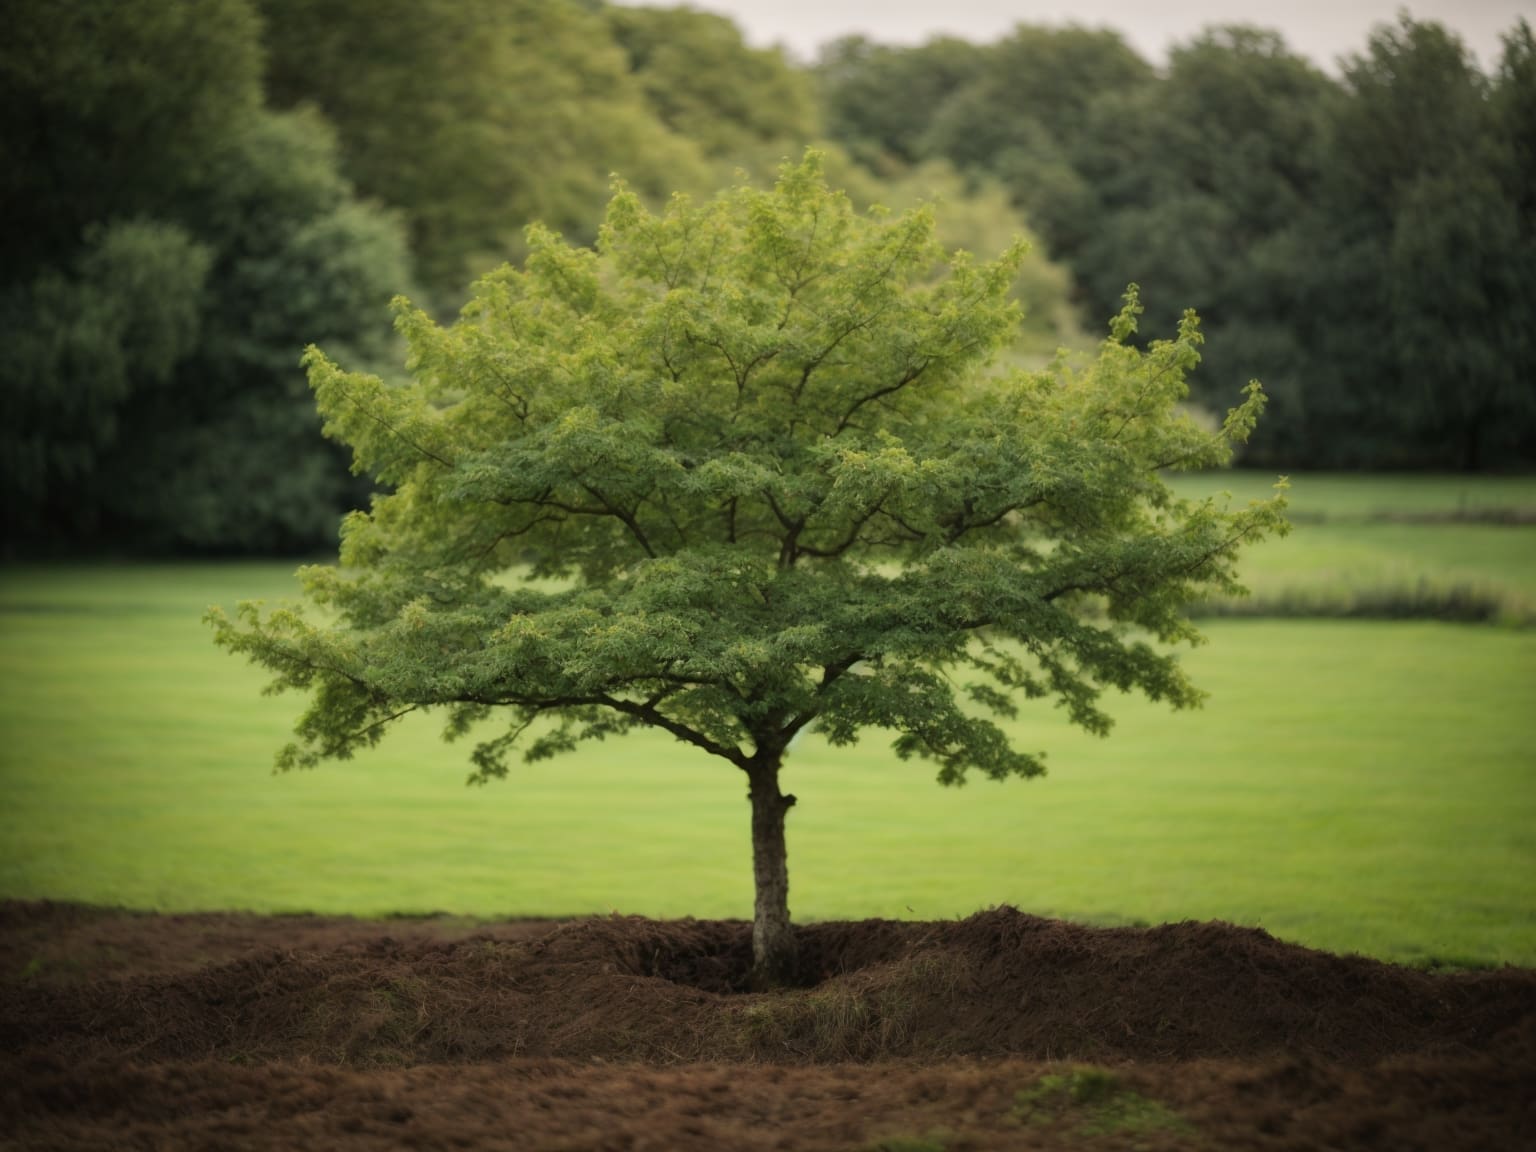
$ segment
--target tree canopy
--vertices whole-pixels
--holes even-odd
[[[213,613],[217,639],[311,698],[279,766],[304,767],[372,745],[405,713],[438,709],[451,739],[477,731],[472,781],[505,776],[514,747],[534,759],[649,725],[744,772],[752,801],[758,974],[775,979],[791,962],[781,767],[791,739],[812,723],[835,746],[872,727],[892,734],[895,754],[932,760],[943,783],[1040,774],[1041,753],[1016,746],[1004,724],[1023,699],[1051,698],[1093,733],[1111,727],[1100,697],[1110,687],[1189,707],[1201,699],[1167,645],[1198,639],[1181,607],[1205,589],[1233,589],[1240,546],[1284,527],[1281,497],[1236,510],[1174,498],[1161,470],[1223,464],[1252,427],[1263,401],[1256,384],[1214,435],[1178,411],[1201,341],[1193,314],[1143,352],[1130,345],[1139,307],[1133,291],[1095,359],[1038,373],[987,374],[985,367],[1018,318],[1009,292],[1022,247],[986,263],[936,245],[931,210],[862,216],[826,185],[813,152],[765,191],[743,186],[701,204],[680,196],[659,216],[621,185],[592,250],[533,227],[526,264],[484,277],[458,322],[446,328],[402,301],[397,322],[410,348],[411,385],[396,389],[310,350],[309,375],[327,430],[385,490],[344,524],[340,566],[303,569],[304,588],[323,616],[243,604],[235,620]]]

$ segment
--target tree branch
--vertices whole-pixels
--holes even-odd
[[[925,360],[921,365],[911,368],[895,383],[869,394],[855,402],[845,413],[831,435],[835,437],[847,428],[856,412],[866,404],[898,392],[919,378],[926,369],[930,361]]]
[[[864,527],[875,515],[883,510],[883,505],[893,492],[894,488],[888,488],[872,506],[855,519],[845,539],[828,549],[821,549],[808,545],[799,546],[799,552],[809,556],[821,558],[834,558],[842,555],[857,542]]]
[[[337,386],[351,406],[356,410],[417,452],[451,471],[453,463],[418,443],[395,426],[355,400],[354,394],[341,385]]]
[[[607,512],[618,519],[626,526],[649,558],[654,559],[657,555],[632,512],[628,512],[609,500],[605,495],[584,481],[578,481],[581,487],[602,505]]]

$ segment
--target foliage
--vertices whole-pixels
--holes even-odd
[[[0,393],[0,469],[8,492],[5,515],[8,536],[25,535],[50,524],[65,531],[86,527],[71,495],[94,476],[101,455],[117,438],[122,410],[136,387],[164,387],[199,337],[201,298],[212,254],[178,226],[144,221],[125,221],[89,228],[82,248],[65,268],[45,268],[30,284],[12,285],[0,297],[0,376],[8,384]]]
[[[323,538],[352,497],[344,469],[303,403],[295,346],[305,333],[340,344],[371,363],[388,345],[383,304],[408,276],[402,238],[393,220],[356,201],[338,173],[331,133],[311,115],[277,115],[261,107],[259,23],[245,0],[202,5],[131,0],[56,6],[28,1],[13,13],[21,32],[2,48],[7,192],[22,206],[4,220],[6,249],[18,256],[0,272],[1,473],[13,494],[6,507],[8,543],[122,545],[141,550],[179,546],[218,550],[297,548]]]
[[[1065,267],[1046,258],[1043,245],[998,182],[986,179],[967,179],[944,160],[930,160],[907,169],[892,167],[884,178],[878,178],[834,146],[826,151],[825,164],[830,184],[843,190],[858,209],[878,208],[898,213],[932,205],[935,215],[935,237],[946,251],[1000,252],[1021,238],[1028,245],[1009,293],[1023,310],[1012,346],[1003,353],[1004,358],[1041,368],[1060,348],[1085,348],[1092,343],[1082,333],[1071,299],[1071,275]]]
[[[602,15],[565,0],[393,0],[363,6],[350,0],[258,0],[267,25],[270,98],[280,107],[313,102],[338,130],[347,174],[362,192],[400,210],[406,219],[421,281],[435,307],[456,307],[465,282],[522,250],[521,231],[533,219],[576,234],[600,214],[611,172],[622,172],[640,190],[661,196],[674,187],[702,187],[708,171],[698,150],[658,121]]]
[[[1443,27],[1405,17],[1374,32],[1366,52],[1347,61],[1341,81],[1327,77],[1288,50],[1277,34],[1252,27],[1217,27],[1176,48],[1159,76],[1111,33],[1022,27],[996,44],[976,46],[941,40],[911,50],[847,41],[825,55],[819,69],[833,134],[878,171],[942,155],[968,176],[998,179],[1045,239],[1050,256],[1070,266],[1087,317],[1109,316],[1126,279],[1136,279],[1162,307],[1194,305],[1209,324],[1215,350],[1191,383],[1199,403],[1222,407],[1242,380],[1258,374],[1271,386],[1275,406],[1247,456],[1248,462],[1308,467],[1506,468],[1531,464],[1536,434],[1536,338],[1526,320],[1536,309],[1536,171],[1532,167],[1536,73],[1530,28],[1523,20],[1506,36],[1504,56],[1492,77],[1482,75],[1461,43]],[[1154,329],[1175,319],[1165,310],[1148,318]]]
[[[1528,319],[1536,302],[1528,278],[1536,253],[1529,223],[1519,219],[1520,192],[1512,163],[1519,132],[1499,123],[1489,86],[1460,41],[1440,26],[1403,19],[1374,33],[1367,53],[1346,62],[1347,96],[1330,125],[1318,213],[1307,222],[1309,247],[1317,260],[1307,285],[1315,310],[1297,319],[1302,338],[1312,349],[1305,427],[1357,425],[1355,440],[1336,443],[1324,460],[1337,464],[1426,462],[1469,469],[1508,459],[1536,427],[1536,400]],[[1362,340],[1361,331],[1388,334],[1390,339]],[[1504,71],[1506,82],[1517,83],[1518,64]],[[1519,52],[1517,35],[1507,52]]]
[[[1293,274],[1288,266],[1290,231],[1315,194],[1318,177],[1318,136],[1333,94],[1328,78],[1287,50],[1277,34],[1239,27],[1215,29],[1172,51],[1167,73],[1156,85],[1099,100],[1090,137],[1081,147],[1081,173],[1098,194],[1097,222],[1076,254],[1075,265],[1090,315],[1110,314],[1124,278],[1133,277],[1154,299],[1183,301],[1198,309],[1211,335],[1212,350],[1196,381],[1197,396],[1215,404],[1239,382],[1263,371],[1267,389],[1276,387],[1272,377],[1292,364],[1275,353],[1286,346],[1283,294]],[[1176,319],[1165,304],[1149,321],[1163,325]],[[1287,379],[1277,392],[1276,408],[1285,404]]]
[[[123,416],[122,430],[101,463],[96,501],[115,534],[131,536],[140,546],[267,552],[293,550],[333,538],[336,516],[367,497],[349,477],[341,455],[325,443],[307,398],[292,341],[302,333],[332,343],[365,364],[382,364],[392,345],[384,307],[393,289],[409,280],[407,258],[398,224],[372,206],[358,203],[338,174],[334,142],[328,128],[312,114],[266,112],[208,159],[208,175],[188,191],[184,217],[210,247],[215,261],[201,302],[202,340],[180,365],[170,388],[144,389]]]
[[[724,16],[692,9],[610,6],[603,11],[614,39],[626,52],[631,73],[636,77],[649,105],[668,128],[696,144],[707,156],[731,158],[752,147],[768,143],[798,151],[818,135],[816,103],[808,76],[790,66],[779,49],[749,48],[736,25]]]
[[[922,138],[936,108],[979,74],[986,50],[956,38],[937,38],[914,48],[898,48],[876,44],[862,37],[850,37],[832,43],[822,50],[816,69],[829,132],[879,172],[892,160],[909,164],[928,157]]]
[[[1075,263],[1077,253],[1104,223],[1098,192],[1084,166],[1083,152],[1092,142],[1097,105],[1118,95],[1134,100],[1153,83],[1153,71],[1116,32],[1071,26],[1057,29],[1021,25],[1008,37],[989,47],[980,74],[933,111],[925,136],[925,153],[944,156],[959,166],[988,172],[1001,179],[1049,242],[1053,256]]]
[[[680,198],[659,218],[622,187],[610,205],[597,250],[576,249],[535,228],[526,267],[487,276],[460,322],[446,331],[408,307],[399,317],[416,383],[399,391],[310,353],[311,379],[328,433],[353,447],[356,467],[393,489],[343,526],[342,567],[306,570],[306,590],[336,621],[317,625],[295,610],[213,617],[218,640],[312,697],[279,766],[300,768],[374,744],[396,717],[428,707],[446,710],[448,736],[495,724],[473,753],[476,781],[505,775],[511,747],[537,725],[525,754],[534,760],[641,727],[656,727],[745,771],[753,787],[760,927],[787,937],[779,764],[793,736],[814,722],[833,745],[851,745],[865,727],[892,731],[897,755],[935,761],[942,782],[1039,774],[1040,755],[1016,748],[993,718],[1014,716],[1018,698],[1054,697],[1085,730],[1109,731],[1099,699],[1108,686],[1186,707],[1201,699],[1172,654],[1152,646],[1198,638],[1180,608],[1203,589],[1233,590],[1240,544],[1284,528],[1281,497],[1234,511],[1172,499],[1158,471],[1223,463],[1252,426],[1263,400],[1256,387],[1214,436],[1175,412],[1200,344],[1194,316],[1144,354],[1128,345],[1138,309],[1133,292],[1096,361],[993,380],[974,371],[1007,338],[1017,310],[1006,298],[1021,251],[984,265],[959,255],[944,269],[927,211],[890,221],[861,217],[825,185],[814,153],[766,192],[743,187],[699,207]],[[764,919],[765,852],[776,853],[778,920]],[[563,588],[496,580],[521,566]],[[780,958],[757,939],[760,968]]]
[[[6,257],[0,276],[7,285],[30,283],[40,273],[65,267],[77,255],[83,233],[108,221],[159,216],[226,137],[260,106],[259,27],[247,0],[86,0],[61,6],[41,0],[20,0],[7,6],[6,35],[0,46],[0,201],[6,208],[0,220]]]

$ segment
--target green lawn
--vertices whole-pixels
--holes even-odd
[[[1536,624],[1536,478],[1512,477],[1309,475],[1294,477],[1289,496],[1294,524],[1292,535],[1254,550],[1243,569],[1253,596],[1225,609],[1270,616],[1427,615],[1439,605],[1473,602],[1486,608],[1490,620],[1521,625]],[[1172,477],[1174,488],[1191,497],[1227,491],[1236,503],[1271,495],[1274,474],[1230,473]]]
[[[1211,621],[1209,644],[1186,657],[1211,700],[1204,712],[1173,714],[1130,698],[1115,703],[1120,726],[1107,742],[1072,732],[1049,705],[1032,707],[1018,729],[1023,746],[1049,750],[1054,772],[1045,780],[941,790],[923,765],[898,763],[878,738],[836,753],[811,738],[794,751],[786,785],[802,799],[791,820],[791,906],[799,918],[957,916],[1000,901],[1043,913],[1110,922],[1222,917],[1315,945],[1402,959],[1536,963],[1536,630],[1443,625],[1435,622]],[[286,594],[292,564],[0,569],[0,896],[56,898],[180,910],[222,908],[366,913],[443,910],[487,916],[626,911],[667,916],[749,916],[751,907],[745,786],[731,768],[664,738],[638,736],[516,771],[508,782],[467,790],[465,748],[441,745],[429,723],[407,727],[374,753],[308,774],[274,777],[267,771],[299,701],[259,697],[261,676],[214,648],[198,618],[207,603]],[[1254,573],[1307,566],[1275,548],[1255,554]],[[1416,532],[1487,525],[1384,526]],[[1511,561],[1507,578],[1530,581],[1530,571]]]
[[[1528,521],[1536,515],[1536,476],[1473,476],[1454,474],[1373,474],[1335,473],[1293,475],[1290,496],[1291,512],[1298,520],[1333,520],[1354,521],[1402,518],[1442,518],[1491,519],[1522,514]],[[1169,482],[1180,494],[1193,497],[1223,491],[1242,501],[1270,496],[1277,472],[1239,471],[1224,473],[1186,473],[1170,475]]]

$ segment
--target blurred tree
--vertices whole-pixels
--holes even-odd
[[[815,68],[829,134],[877,172],[886,172],[892,159],[899,165],[909,165],[926,157],[923,141],[936,110],[954,93],[980,75],[987,50],[957,38],[937,38],[917,47],[895,47],[876,44],[857,36],[836,41],[822,49]]]
[[[1202,314],[1215,347],[1192,381],[1197,400],[1224,407],[1246,380],[1261,376],[1276,394],[1263,434],[1273,444],[1291,415],[1300,351],[1291,334],[1301,303],[1299,250],[1292,234],[1318,192],[1323,128],[1338,98],[1337,86],[1305,60],[1289,52],[1279,34],[1247,27],[1215,28],[1172,50],[1166,76],[1152,87],[1114,94],[1096,105],[1078,153],[1082,178],[1096,190],[1098,221],[1078,250],[1073,261],[1089,316],[1111,316],[1125,278],[1133,279],[1164,305],[1150,314],[1151,326],[1174,324],[1178,314],[1166,301],[1182,300]]]
[[[1503,174],[1513,194],[1517,215],[1528,238],[1536,229],[1536,38],[1529,23],[1522,19],[1503,37],[1503,49],[1494,81],[1492,96],[1496,130],[1504,146]]]
[[[621,172],[643,192],[660,197],[674,188],[701,188],[709,183],[700,150],[659,123],[602,14],[564,0],[258,0],[267,23],[270,98],[281,107],[313,102],[338,129],[346,173],[362,192],[399,209],[405,217],[422,284],[437,311],[452,311],[470,278],[523,251],[522,230],[535,219],[579,237],[601,211],[612,172]]]
[[[1325,151],[1317,209],[1308,220],[1311,306],[1300,319],[1307,358],[1307,432],[1325,462],[1338,465],[1482,467],[1510,457],[1509,431],[1530,427],[1533,381],[1522,352],[1531,317],[1529,223],[1521,218],[1517,171],[1518,129],[1501,119],[1490,86],[1458,39],[1443,26],[1404,18],[1374,31],[1367,52],[1345,62],[1346,100],[1339,105]],[[1516,34],[1506,54],[1509,76],[1520,75],[1520,37]]]
[[[738,27],[726,17],[693,9],[608,6],[606,20],[651,108],[668,128],[694,142],[711,158],[732,158],[745,149],[772,143],[797,153],[818,136],[817,111],[810,76],[791,67],[779,49],[753,49],[746,44]]]
[[[753,937],[757,981],[776,984],[794,973],[784,824],[795,799],[780,789],[784,757],[795,735],[814,723],[835,747],[871,728],[893,732],[896,755],[935,762],[941,783],[961,784],[972,769],[998,780],[1043,772],[1041,756],[1015,748],[1000,723],[1024,699],[1055,697],[1076,724],[1101,735],[1111,726],[1098,701],[1109,686],[1187,708],[1202,699],[1171,652],[1152,647],[1199,638],[1182,606],[1206,590],[1232,589],[1239,546],[1284,528],[1280,498],[1233,511],[1174,498],[1159,470],[1220,464],[1251,427],[1263,400],[1256,388],[1214,435],[1176,413],[1200,340],[1193,315],[1144,354],[1126,345],[1138,312],[1132,295],[1097,358],[1080,369],[992,378],[976,371],[1008,336],[1016,248],[992,265],[957,256],[945,270],[928,211],[870,220],[825,185],[814,153],[766,192],[742,187],[698,208],[680,197],[658,218],[627,190],[613,198],[596,252],[535,231],[526,267],[487,276],[457,325],[444,331],[422,313],[403,313],[416,383],[398,390],[311,352],[311,381],[330,433],[354,448],[356,465],[392,491],[346,522],[340,568],[306,568],[303,580],[324,621],[243,604],[236,621],[211,613],[218,642],[272,671],[275,686],[311,697],[279,767],[308,767],[377,743],[391,722],[411,711],[441,709],[449,738],[493,727],[472,755],[475,782],[505,776],[514,746],[530,729],[529,760],[650,726],[739,768],[749,789],[756,898]],[[503,578],[509,574],[563,577],[561,586]]]
[[[1090,145],[1095,103],[1117,97],[1140,98],[1156,80],[1154,71],[1116,32],[1075,27],[1051,28],[1020,25],[1010,36],[985,49],[981,70],[934,111],[921,145],[922,154],[944,156],[962,169],[985,171],[999,178],[1046,238],[1053,256],[1075,263],[1079,251],[1100,225],[1102,208],[1098,190],[1083,175],[1083,150]]]
[[[6,490],[2,523],[8,543],[53,532],[66,536],[95,529],[99,508],[81,495],[95,477],[102,452],[117,440],[124,407],[137,388],[166,386],[200,337],[202,298],[212,254],[179,226],[142,221],[87,225],[83,242],[67,264],[38,271],[29,283],[11,284],[0,294],[0,476]]]
[[[333,133],[313,112],[261,114],[209,157],[205,175],[186,191],[184,220],[205,243],[214,260],[201,303],[202,337],[165,387],[144,387],[123,415],[123,431],[103,458],[96,501],[114,534],[148,546],[265,552],[294,550],[333,540],[337,513],[366,497],[335,449],[322,439],[296,355],[307,339],[332,341],[361,363],[382,365],[394,346],[385,305],[411,282],[403,231],[391,217],[354,199],[339,173]]]
[[[306,337],[327,334],[367,358],[380,356],[390,340],[384,304],[408,280],[403,236],[391,219],[356,202],[338,175],[330,132],[313,117],[276,116],[261,107],[259,24],[247,0],[86,0],[62,6],[41,0],[19,0],[8,9],[9,35],[0,45],[0,230],[7,258],[0,266],[0,473],[6,485],[5,532],[9,544],[235,549],[312,546],[329,535],[348,477],[305,404],[296,352]]]
[[[5,246],[0,281],[9,286],[26,283],[44,269],[63,267],[76,257],[87,230],[107,219],[130,219],[161,213],[228,135],[260,106],[261,57],[258,22],[247,0],[84,0],[63,4],[37,0],[17,0],[6,7],[4,38],[0,38],[0,235]]]

